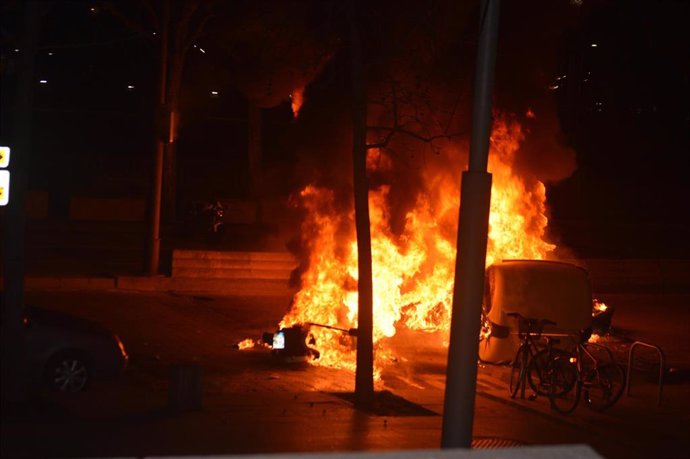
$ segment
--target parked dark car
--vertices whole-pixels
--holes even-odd
[[[79,392],[88,388],[92,381],[116,378],[127,365],[128,355],[122,342],[118,336],[100,325],[62,312],[27,305],[24,321],[25,341],[25,371],[31,385],[43,385],[60,392]]]

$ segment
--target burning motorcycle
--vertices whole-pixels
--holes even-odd
[[[262,340],[266,345],[272,349],[272,354],[282,360],[288,362],[292,362],[307,361],[311,359],[316,360],[320,358],[320,352],[315,348],[316,342],[314,335],[309,332],[310,327],[320,327],[335,330],[346,334],[353,337],[357,337],[357,328],[345,329],[337,327],[309,322],[302,325],[295,325],[286,328],[282,328],[273,333],[268,332],[263,334]]]

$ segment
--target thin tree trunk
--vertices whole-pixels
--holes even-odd
[[[188,25],[192,12],[185,8],[182,2],[172,2],[170,6],[174,27],[171,37],[169,76],[166,99],[166,106],[169,110],[168,117],[168,136],[165,151],[164,186],[165,187],[164,198],[165,213],[167,220],[172,223],[175,219],[177,206],[177,140],[180,121],[180,113],[179,106],[185,60],[189,45],[186,41],[189,33]]]
[[[352,111],[353,133],[353,172],[355,219],[358,253],[358,322],[355,394],[356,403],[361,406],[371,404],[373,397],[373,309],[372,264],[370,226],[368,195],[368,180],[366,168],[366,97],[364,83],[364,72],[361,53],[361,45],[355,9],[355,0],[350,0],[349,9],[352,68],[352,88],[353,104]]]
[[[170,68],[170,77],[168,86],[167,101],[169,129],[167,142],[165,147],[164,174],[163,180],[165,189],[164,196],[165,216],[168,221],[174,221],[176,213],[177,194],[176,171],[176,162],[177,140],[179,125],[179,98],[182,82],[182,76],[184,64],[184,51],[178,48],[172,49],[172,56]]]
[[[248,159],[249,185],[251,196],[256,202],[256,208],[255,223],[260,224],[262,219],[261,210],[261,201],[263,185],[262,162],[262,147],[261,124],[261,109],[255,101],[250,100],[248,104]]]
[[[164,176],[163,181],[165,188],[163,195],[164,197],[165,220],[170,223],[174,221],[176,214],[176,194],[177,190],[176,183],[176,142],[168,142],[165,144],[164,167]]]
[[[165,126],[163,121],[167,114],[165,107],[167,89],[169,41],[170,9],[169,1],[165,0],[163,4],[160,45],[160,51],[158,97],[156,109],[156,120],[155,127],[156,147],[154,155],[154,169],[152,175],[151,200],[149,210],[149,232],[147,258],[145,267],[145,271],[152,276],[158,274],[160,266],[160,230],[162,195],[163,172],[166,141],[162,126]]]

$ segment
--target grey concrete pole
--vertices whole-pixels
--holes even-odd
[[[482,0],[480,7],[480,32],[475,73],[475,86],[473,98],[473,122],[469,162],[469,170],[486,172],[488,163],[489,141],[492,124],[492,98],[496,52],[498,37],[500,0]]]
[[[473,124],[470,148],[469,169],[463,173],[462,179],[455,276],[453,299],[441,445],[442,448],[471,448],[475,399],[479,334],[484,278],[491,190],[491,175],[486,171],[492,120],[491,115],[495,57],[498,34],[499,0],[482,0],[480,7],[480,33],[475,78],[475,90],[473,102]]]

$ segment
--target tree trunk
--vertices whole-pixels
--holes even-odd
[[[161,21],[160,56],[159,68],[158,97],[155,113],[155,140],[154,167],[152,175],[151,198],[149,209],[149,228],[147,258],[144,269],[150,275],[158,275],[160,264],[160,230],[162,195],[163,172],[166,140],[165,129],[167,114],[165,106],[167,91],[169,44],[170,6],[168,1],[164,1]]]
[[[164,184],[164,210],[167,221],[171,222],[175,220],[177,205],[177,141],[180,122],[180,96],[182,85],[184,66],[188,50],[191,45],[188,41],[190,33],[189,28],[189,23],[195,10],[185,8],[182,2],[170,2],[172,29],[170,48],[169,75],[166,98],[166,107],[168,111],[168,135],[165,149]]]
[[[255,101],[249,99],[248,108],[248,159],[249,185],[251,197],[256,201],[256,208],[255,223],[260,224],[262,220],[261,209],[261,199],[263,194],[262,153],[261,120],[261,109]]]
[[[164,220],[169,223],[174,221],[176,214],[176,142],[168,142],[165,144],[164,165],[164,175],[163,179],[164,189],[163,195],[164,213]]]
[[[178,43],[172,51],[170,63],[169,75],[170,75],[167,94],[166,106],[168,110],[168,126],[169,130],[165,147],[164,170],[164,191],[163,195],[165,216],[167,221],[174,221],[176,213],[177,194],[176,179],[176,160],[177,140],[180,114],[179,109],[179,99],[181,88],[184,63],[184,50],[180,49]]]
[[[361,406],[371,404],[373,397],[373,309],[372,264],[370,226],[368,195],[368,180],[366,168],[366,157],[367,153],[366,142],[366,97],[364,83],[364,72],[361,53],[361,46],[355,8],[355,0],[350,0],[349,10],[352,65],[351,69],[353,105],[352,110],[353,134],[353,176],[355,217],[358,257],[358,322],[355,394],[356,403]]]

